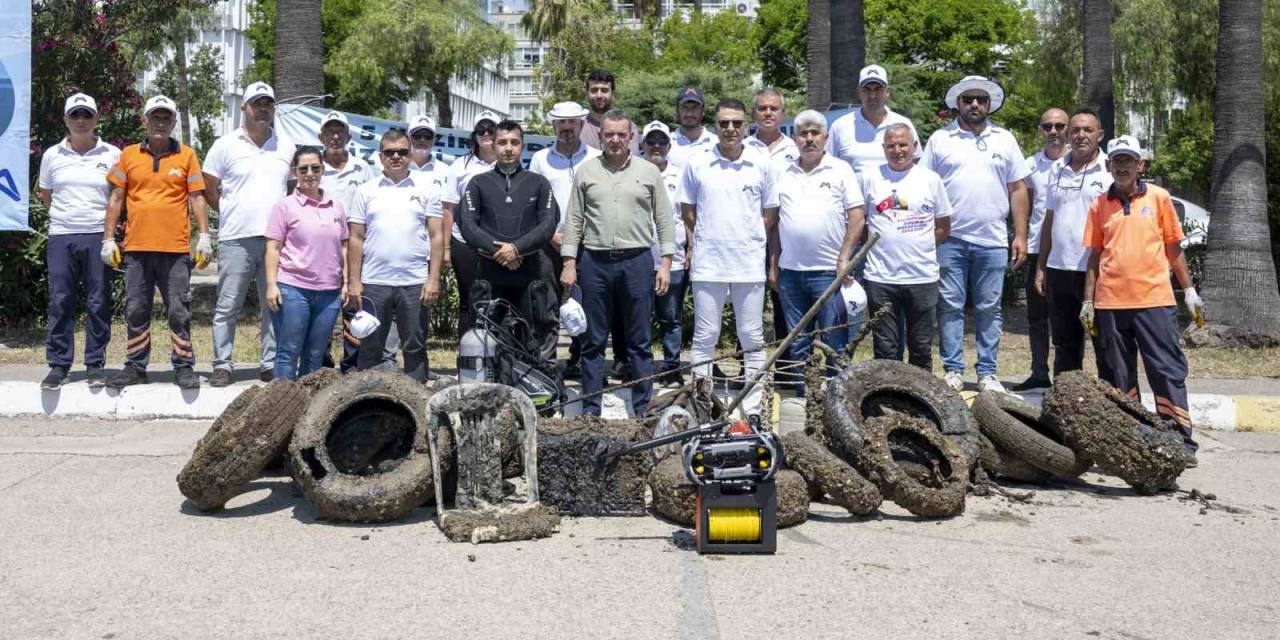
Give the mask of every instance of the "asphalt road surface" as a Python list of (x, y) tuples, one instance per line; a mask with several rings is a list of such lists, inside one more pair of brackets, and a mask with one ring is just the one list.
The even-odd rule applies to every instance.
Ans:
[[(964, 515), (945, 521), (921, 521), (888, 503), (879, 518), (855, 519), (837, 507), (814, 503), (808, 523), (781, 532), (777, 556), (700, 556), (690, 549), (690, 532), (655, 518), (571, 518), (548, 540), (478, 546), (448, 543), (423, 508), (401, 523), (361, 526), (324, 523), (284, 476), (262, 476), (218, 515), (201, 515), (184, 502), (174, 479), (208, 423), (76, 421), (28, 418), (0, 420), (0, 635), (6, 638), (581, 638), (931, 638), (1276, 638), (1280, 627), (1280, 435), (1204, 433), (1200, 467), (1183, 474), (1180, 492), (1139, 498), (1115, 478), (1088, 473), (1081, 484), (1037, 490), (1029, 503), (971, 495)], [(1189, 499), (1192, 488), (1217, 495), (1214, 501)]]

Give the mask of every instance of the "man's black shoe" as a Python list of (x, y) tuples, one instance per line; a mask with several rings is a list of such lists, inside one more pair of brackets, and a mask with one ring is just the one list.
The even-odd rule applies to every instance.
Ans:
[(140, 367), (128, 363), (122, 370), (109, 378), (107, 382), (107, 387), (118, 390), (131, 385), (146, 384), (148, 381), (146, 371)]
[(223, 368), (215, 368), (212, 373), (209, 379), (209, 386), (217, 388), (229, 386), (232, 382), (232, 370)]
[(175, 369), (175, 384), (182, 389), (198, 389), (200, 386), (200, 380), (191, 367), (187, 366), (183, 366)]
[(563, 370), (562, 377), (567, 380), (574, 379), (581, 379), (582, 375), (582, 369), (580, 363), (576, 362), (572, 362), (570, 363), (566, 363)]
[(1036, 390), (1047, 389), (1052, 386), (1051, 380), (1046, 377), (1038, 377), (1032, 376), (1021, 382), (1010, 387), (1009, 390), (1015, 392), (1022, 392)]
[(68, 376), (68, 368), (60, 366), (51, 366), (49, 372), (43, 379), (41, 383), (41, 388), (45, 390), (56, 390), (63, 384)]
[(262, 382), (267, 383), (271, 382), (274, 378), (274, 374), (273, 370), (269, 369), (261, 369), (258, 375), (258, 379)]
[(677, 389), (682, 387), (686, 384), (683, 376), (679, 370), (670, 370), (661, 379), (662, 387), (669, 389)]
[(614, 360), (608, 373), (608, 377), (617, 380), (622, 383), (630, 382), (630, 366), (626, 363)]
[(87, 366), (87, 384), (90, 389), (96, 389), (106, 387), (106, 379), (104, 367), (100, 365), (92, 366)]

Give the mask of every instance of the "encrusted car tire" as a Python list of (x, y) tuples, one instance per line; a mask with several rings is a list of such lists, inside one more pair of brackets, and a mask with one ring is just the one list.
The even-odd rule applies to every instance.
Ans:
[(1085, 457), (1076, 455), (1064, 442), (1060, 431), (1045, 424), (1042, 419), (1040, 410), (1017, 397), (1007, 394), (988, 391), (979, 394), (974, 400), (972, 410), (981, 431), (1002, 453), (1002, 460), (1012, 457), (1057, 477), (1076, 477), (1088, 470), (1091, 464)]
[(1059, 375), (1044, 399), (1043, 415), (1050, 426), (1059, 430), (1070, 447), (1092, 461), (1103, 471), (1121, 478), (1140, 494), (1151, 494), (1175, 487), (1177, 478), (1192, 460), (1185, 448), (1181, 433), (1137, 402), (1128, 398), (1107, 383), (1077, 370)]
[[(653, 509), (660, 516), (683, 526), (693, 527), (697, 498), (697, 487), (688, 478), (678, 457), (668, 457), (654, 467), (649, 476), (649, 485), (653, 500)], [(780, 528), (801, 524), (808, 518), (809, 488), (803, 477), (794, 471), (786, 469), (777, 472), (774, 479), (777, 490), (777, 523)]]
[[(933, 518), (953, 516), (963, 513), (969, 473), (968, 460), (952, 440), (939, 433), (933, 425), (924, 419), (905, 415), (869, 418), (865, 424), (864, 441), (858, 455), (859, 467), (878, 488), (883, 496), (916, 515)], [(894, 457), (894, 448), (913, 450), (916, 455), (930, 462), (931, 478), (913, 477)]]
[[(435, 496), (427, 431), (431, 424), (425, 411), (428, 393), (422, 384), (400, 373), (365, 371), (344, 376), (318, 393), (299, 423), (289, 446), (288, 465), (292, 477), (323, 518), (357, 522), (375, 522), (399, 519)], [(449, 429), (440, 429), (436, 437), (443, 453), (441, 457), (442, 473), (451, 468), (453, 446)]]
[(233, 400), (197, 444), (192, 456), (177, 477), (179, 489), (198, 509), (208, 511), (220, 509), (273, 460), (277, 458), (280, 450), (288, 441), (307, 404), (308, 394), (297, 382), (278, 380), (264, 386), (249, 387)]
[(966, 458), (966, 467), (976, 466), (981, 456), (980, 434), (971, 412), (960, 395), (931, 373), (906, 363), (888, 360), (871, 360), (850, 366), (828, 382), (823, 421), (834, 451), (851, 464), (856, 458), (865, 438), (866, 423), (870, 418), (892, 415), (906, 415), (922, 418), (955, 443)]
[(800, 474), (808, 483), (812, 494), (828, 497), (831, 502), (844, 508), (856, 515), (868, 515), (875, 512), (882, 502), (882, 497), (876, 487), (848, 464), (811, 437), (798, 431), (782, 435), (786, 466)]
[(1053, 480), (1054, 476), (1027, 463), (1017, 458), (993, 444), (989, 439), (983, 436), (983, 444), (981, 465), (992, 478), (1001, 478), (1025, 483), (1040, 484)]
[(327, 367), (322, 367), (298, 379), (298, 383), (305, 387), (309, 393), (313, 395), (333, 383), (342, 379), (343, 375), (338, 370)]

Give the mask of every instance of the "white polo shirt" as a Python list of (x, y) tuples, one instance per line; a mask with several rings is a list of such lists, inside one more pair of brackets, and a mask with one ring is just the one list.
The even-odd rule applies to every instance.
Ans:
[(1031, 210), (1028, 231), (1028, 254), (1039, 254), (1041, 238), (1040, 233), (1046, 210), (1046, 204), (1050, 172), (1056, 161), (1047, 158), (1042, 150), (1025, 159), (1031, 171), (1026, 181), (1030, 190)]
[(797, 159), (799, 155), (799, 150), (797, 145), (793, 139), (783, 134), (780, 140), (772, 150), (767, 144), (754, 135), (747, 137), (744, 141), (744, 145), (750, 146), (767, 156), (772, 160), (782, 162), (791, 162)]
[(1031, 172), (1015, 138), (1011, 132), (988, 121), (980, 136), (975, 137), (972, 133), (960, 128), (958, 119), (934, 133), (926, 145), (919, 164), (936, 172), (943, 180), (954, 213), (950, 236), (981, 246), (990, 247), (1007, 247), (1009, 241), (1006, 221), (1010, 212), (1008, 184), (1025, 179)]
[(528, 170), (541, 175), (547, 179), (551, 186), (558, 207), (559, 219), (557, 230), (562, 233), (576, 172), (584, 161), (602, 155), (601, 151), (589, 146), (584, 142), (580, 142), (578, 150), (570, 156), (566, 156), (559, 152), (554, 144), (535, 153), (531, 159)]
[[(667, 192), (668, 198), (672, 205), (672, 213), (674, 222), (675, 250), (671, 257), (671, 271), (685, 269), (685, 254), (687, 243), (686, 231), (681, 210), (679, 193), (683, 169), (669, 163), (661, 174)], [(660, 269), (662, 256), (660, 247), (657, 241), (656, 228), (655, 224), (654, 233), (655, 242), (651, 250), (654, 261), (655, 270)]]
[(718, 144), (718, 137), (707, 128), (703, 127), (701, 136), (696, 139), (687, 138), (682, 128), (677, 128), (671, 137), (671, 144), (668, 154), (668, 163), (681, 168), (687, 166), (689, 160), (694, 154), (703, 152)]
[(778, 196), (779, 210), (780, 268), (795, 271), (834, 271), (848, 223), (847, 209), (863, 206), (864, 200), (861, 187), (853, 170), (847, 163), (825, 152), (818, 166), (806, 173), (797, 161), (784, 162), (779, 160), (773, 166), (775, 188)]
[(766, 239), (762, 209), (778, 207), (778, 200), (769, 168), (770, 160), (755, 150), (745, 147), (737, 161), (730, 161), (721, 155), (718, 145), (713, 145), (710, 151), (691, 158), (682, 175), (681, 202), (697, 207), (696, 223), (694, 228), (693, 267), (690, 277), (695, 281), (726, 282), (765, 282)]
[(1113, 180), (1111, 174), (1106, 170), (1104, 153), (1099, 152), (1098, 156), (1078, 174), (1070, 166), (1070, 153), (1052, 164), (1047, 187), (1046, 210), (1053, 210), (1052, 245), (1045, 264), (1049, 268), (1082, 272), (1087, 270), (1088, 251), (1084, 245), (1084, 233), (1091, 204), (1111, 187)]
[(871, 282), (895, 285), (923, 284), (939, 281), (939, 271), (934, 233), (936, 219), (951, 216), (952, 209), (942, 180), (937, 174), (919, 164), (904, 172), (895, 171), (885, 164), (860, 176), (866, 200), (867, 219), (870, 231), (881, 235), (868, 254), (864, 277)]
[(272, 206), (286, 195), (287, 183), (291, 176), (291, 165), (295, 147), (294, 143), (278, 136), (274, 129), (261, 147), (254, 143), (242, 128), (222, 136), (212, 144), (202, 165), (203, 172), (220, 180), (218, 220), (218, 238), (219, 242), (242, 238), (264, 236)]
[(427, 225), (428, 218), (441, 218), (441, 202), (438, 190), (411, 172), (406, 178), (398, 183), (385, 176), (365, 183), (357, 189), (352, 208), (347, 215), (348, 222), (365, 224), (365, 237), (363, 246), (362, 283), (390, 286), (422, 285), (429, 275), (430, 241)]
[(370, 165), (354, 154), (348, 154), (348, 160), (340, 170), (324, 162), (324, 171), (321, 182), (321, 187), (326, 195), (343, 205), (344, 212), (352, 209), (355, 192), (359, 186), (373, 179), (378, 175)]
[(411, 162), (409, 164), (410, 172), (415, 174), (420, 178), (426, 179), (442, 193), (446, 190), (449, 182), (450, 165), (434, 157), (434, 154), (428, 162), (422, 165), (417, 165)]
[(112, 186), (107, 182), (106, 175), (118, 162), (122, 150), (98, 138), (94, 147), (82, 154), (73, 150), (65, 137), (61, 142), (47, 149), (42, 156), (39, 172), (38, 188), (52, 191), (49, 213), (48, 236), (93, 233), (101, 234), (104, 229), (105, 213)]
[[(494, 165), (486, 162), (472, 154), (468, 154), (454, 160), (450, 166), (440, 195), (442, 203), (457, 205), (464, 196), (468, 185), (471, 178), (492, 169)], [(454, 239), (465, 244), (455, 213), (455, 218), (451, 232)]]
[(912, 138), (917, 142), (917, 154), (920, 153), (919, 139), (912, 121), (908, 118), (889, 109), (880, 125), (872, 125), (864, 116), (860, 107), (836, 120), (830, 125), (826, 150), (830, 153), (850, 164), (856, 173), (861, 173), (867, 169), (874, 169), (886, 163), (885, 154), (882, 144), (885, 129), (892, 124), (904, 124), (911, 128)]

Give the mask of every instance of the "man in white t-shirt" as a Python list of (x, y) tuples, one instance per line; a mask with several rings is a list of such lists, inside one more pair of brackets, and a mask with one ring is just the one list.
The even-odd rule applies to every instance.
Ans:
[[(747, 122), (746, 107), (738, 100), (723, 100), (716, 106), (715, 117), (719, 142), (705, 153), (691, 157), (682, 174), (681, 199), (687, 238), (686, 265), (690, 265), (696, 315), (691, 360), (699, 363), (711, 358), (719, 337), (722, 312), (727, 299), (733, 304), (739, 341), (747, 351), (744, 366), (748, 379), (763, 366), (766, 356), (763, 347), (763, 307), (766, 284), (767, 233), (777, 222), (778, 198), (772, 183), (768, 158), (743, 146)], [(762, 390), (757, 384), (742, 405), (747, 418), (758, 422)], [(699, 365), (694, 371), (695, 376), (709, 377), (711, 365)]]
[[(1089, 253), (1083, 242), (1090, 206), (1112, 186), (1113, 179), (1100, 152), (1100, 143), (1105, 134), (1097, 114), (1088, 108), (1078, 110), (1071, 115), (1066, 135), (1070, 143), (1070, 152), (1053, 163), (1048, 180), (1046, 209), (1039, 253), (1033, 279), (1036, 290), (1046, 297), (1054, 350), (1053, 375), (1082, 368), (1086, 335), (1078, 319), (1085, 299), (1085, 282)], [(1095, 359), (1100, 377), (1107, 379), (1108, 370), (1104, 351), (1095, 337), (1093, 341)]]
[(869, 229), (880, 237), (868, 255), (864, 275), (869, 309), (876, 310), (887, 304), (895, 317), (880, 321), (873, 330), (874, 358), (898, 360), (905, 344), (909, 363), (928, 371), (932, 370), (932, 344), (940, 274), (936, 248), (949, 235), (952, 210), (942, 180), (935, 172), (913, 163), (917, 152), (913, 131), (904, 123), (895, 123), (885, 129), (882, 144), (887, 162), (862, 174)]
[[(659, 168), (669, 200), (672, 204), (675, 242), (675, 251), (671, 257), (669, 285), (666, 292), (655, 296), (654, 312), (663, 349), (663, 360), (655, 365), (655, 372), (665, 374), (658, 380), (665, 388), (680, 388), (685, 382), (679, 369), (683, 335), (682, 317), (683, 303), (688, 282), (685, 266), (685, 251), (687, 239), (680, 207), (679, 191), (682, 170), (668, 162), (667, 155), (670, 149), (670, 129), (661, 121), (654, 121), (643, 127), (641, 147), (645, 158)], [(655, 271), (661, 269), (662, 259), (660, 246), (655, 242), (652, 251)]]
[(1030, 191), (1031, 211), (1028, 228), (1028, 257), (1024, 270), (1024, 286), (1032, 371), (1026, 380), (1009, 388), (1016, 393), (1047, 388), (1051, 384), (1048, 365), (1048, 356), (1050, 339), (1049, 320), (1046, 300), (1035, 285), (1035, 279), (1040, 248), (1040, 232), (1045, 216), (1045, 209), (1053, 167), (1066, 150), (1066, 131), (1068, 123), (1068, 113), (1054, 106), (1043, 113), (1038, 124), (1044, 144), (1041, 150), (1025, 159), (1032, 172), (1026, 180)]
[(44, 152), (41, 161), (36, 196), (47, 207), (49, 219), (47, 246), (48, 288), (48, 311), (46, 357), (50, 370), (42, 382), (43, 389), (56, 389), (63, 384), (74, 361), (74, 337), (80, 289), (85, 292), (85, 334), (84, 357), (89, 387), (105, 387), (104, 369), (106, 348), (110, 339), (112, 310), (111, 273), (100, 259), (106, 207), (111, 190), (106, 175), (120, 158), (121, 150), (99, 138), (96, 133), (99, 116), (96, 101), (86, 94), (78, 93), (65, 100), (64, 116), (68, 136)]
[[(941, 273), (938, 312), (940, 347), (947, 384), (958, 391), (963, 387), (965, 304), (968, 295), (974, 304), (977, 357), (976, 370), (979, 390), (1005, 391), (997, 375), (997, 357), (1002, 328), (1001, 303), (1006, 265), (1021, 268), (1027, 256), (1028, 189), (1024, 180), (1031, 172), (1013, 134), (987, 119), (1003, 105), (1004, 91), (998, 83), (980, 76), (967, 76), (947, 90), (946, 104), (959, 113), (952, 123), (932, 134), (922, 154), (919, 164), (937, 173), (943, 180), (953, 211), (950, 236), (937, 248)], [(1013, 215), (1013, 240), (1008, 238), (1007, 219)]]
[(417, 174), (416, 180), (428, 180), (437, 188), (442, 190), (446, 188), (449, 174), (449, 165), (435, 157), (434, 149), (437, 138), (435, 121), (428, 115), (422, 114), (409, 120), (405, 130), (410, 139), (411, 148), (410, 171)]
[(780, 91), (772, 87), (766, 87), (755, 94), (753, 101), (753, 115), (755, 126), (755, 132), (746, 138), (744, 144), (755, 149), (772, 159), (784, 162), (792, 162), (798, 157), (799, 151), (796, 142), (781, 131), (782, 122), (785, 117), (785, 101)]
[(676, 98), (678, 127), (672, 139), (671, 149), (668, 153), (668, 162), (681, 169), (685, 167), (691, 157), (707, 151), (718, 142), (717, 136), (703, 126), (705, 111), (703, 93), (695, 87), (684, 87), (677, 92)]
[[(792, 161), (774, 160), (773, 181), (779, 204), (778, 221), (770, 240), (770, 286), (779, 293), (787, 327), (795, 327), (836, 278), (839, 263), (848, 258), (863, 232), (864, 223), (863, 194), (855, 174), (847, 163), (825, 152), (827, 129), (825, 115), (813, 110), (806, 110), (797, 115), (794, 122), (798, 158)], [(857, 318), (849, 318), (837, 296), (829, 300), (805, 330), (826, 329)], [(813, 338), (802, 334), (790, 346), (789, 359), (804, 361), (810, 356)], [(822, 341), (839, 351), (848, 343), (850, 328), (828, 330), (821, 334)]]
[(868, 169), (874, 169), (884, 163), (885, 158), (882, 146), (884, 132), (889, 125), (901, 123), (910, 128), (913, 140), (918, 145), (919, 141), (911, 120), (887, 107), (890, 94), (887, 71), (879, 65), (869, 65), (860, 70), (858, 92), (861, 106), (831, 123), (827, 146), (827, 152), (848, 163), (859, 174)]
[(275, 357), (274, 331), (266, 301), (265, 251), (267, 222), (271, 209), (287, 192), (295, 146), (291, 141), (278, 137), (272, 126), (275, 114), (274, 90), (266, 83), (255, 82), (245, 89), (243, 104), (243, 127), (221, 137), (210, 148), (202, 165), (208, 205), (218, 211), (218, 295), (213, 315), (214, 367), (209, 383), (212, 387), (224, 387), (232, 383), (235, 334), (240, 313), (251, 283), (256, 283), (260, 317), (261, 358), (258, 378), (263, 381), (271, 381)]
[(382, 134), (379, 151), (383, 167), (383, 177), (364, 184), (357, 191), (352, 210), (347, 215), (349, 225), (347, 303), (350, 308), (361, 308), (367, 302), (381, 323), (377, 331), (360, 342), (357, 364), (360, 370), (385, 368), (384, 346), (393, 320), (400, 336), (404, 358), (404, 372), (415, 380), (425, 381), (431, 377), (426, 346), (430, 306), (440, 297), (443, 237), (439, 189), (409, 169), (411, 148), (408, 137), (396, 128)]

